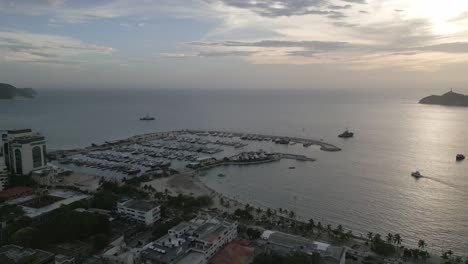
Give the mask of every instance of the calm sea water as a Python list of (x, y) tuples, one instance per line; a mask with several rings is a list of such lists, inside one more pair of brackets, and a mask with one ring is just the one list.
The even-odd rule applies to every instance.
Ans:
[[(336, 153), (323, 152), (313, 148), (304, 149), (300, 146), (289, 147), (287, 151), (306, 154), (319, 160), (313, 163), (286, 161), (250, 167), (228, 167), (211, 171), (202, 179), (211, 187), (230, 196), (261, 206), (294, 209), (303, 218), (313, 218), (324, 223), (341, 224), (358, 232), (400, 233), (406, 243), (416, 247), (418, 239), (424, 239), (431, 249), (437, 253), (444, 249), (453, 249), (460, 253), (468, 253), (468, 161), (455, 163), (456, 153), (468, 153), (468, 108), (416, 105), (417, 100), (427, 93), (415, 91), (411, 93), (391, 92), (381, 93), (371, 92), (315, 91), (311, 92), (197, 91), (41, 91), (40, 96), (33, 100), (0, 101), (0, 129), (29, 127), (44, 134), (47, 138), (49, 149), (73, 148), (143, 133), (179, 129), (212, 129), (319, 138), (342, 147), (343, 151)], [(356, 132), (355, 139), (341, 140), (335, 136), (348, 127)], [(417, 181), (408, 175), (416, 169), (429, 177)], [(156, 122), (140, 122), (137, 118), (146, 114), (157, 116)], [(222, 178), (215, 176), (221, 172), (228, 176)], [(288, 166), (295, 166), (296, 170), (288, 170)]]

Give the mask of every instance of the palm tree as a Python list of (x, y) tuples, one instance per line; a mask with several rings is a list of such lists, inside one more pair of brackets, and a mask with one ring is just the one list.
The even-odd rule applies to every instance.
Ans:
[(347, 230), (349, 231), (346, 233), (346, 239), (349, 240), (353, 235), (352, 231), (351, 230)]
[(309, 219), (309, 224), (312, 229), (315, 225), (314, 221), (311, 217), (311, 219)]
[(393, 239), (394, 239), (395, 244), (399, 245), (403, 242), (402, 241), (400, 234), (395, 234)]
[(337, 226), (337, 230), (340, 234), (344, 232), (344, 230), (341, 224)]
[(382, 240), (381, 235), (379, 234), (375, 234), (373, 238), (373, 242), (381, 242)]
[(386, 237), (386, 239), (389, 244), (393, 242), (393, 235), (390, 233), (388, 233)]
[(331, 224), (328, 224), (327, 227), (327, 233), (328, 231), (329, 235), (332, 230)]
[(256, 213), (259, 214), (260, 214), (262, 210), (260, 209), (262, 208), (256, 208)]
[(420, 249), (424, 249), (426, 246), (426, 244), (424, 240), (419, 240), (418, 242), (418, 246)]
[(368, 232), (367, 235), (368, 240), (371, 241), (372, 241), (373, 237), (373, 233), (372, 232)]
[(321, 232), (323, 228), (323, 227), (320, 221), (319, 221), (317, 225), (317, 228), (319, 232)]
[(294, 211), (290, 211), (289, 214), (290, 219), (291, 218), (295, 218), (295, 214)]

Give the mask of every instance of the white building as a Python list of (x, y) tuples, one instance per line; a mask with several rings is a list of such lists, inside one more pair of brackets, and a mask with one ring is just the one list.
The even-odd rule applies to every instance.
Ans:
[(149, 201), (135, 200), (129, 200), (124, 202), (117, 204), (117, 209), (118, 213), (125, 217), (130, 218), (147, 225), (152, 225), (154, 222), (159, 220), (161, 216), (160, 205), (154, 202)]
[(143, 264), (151, 263), (170, 264), (183, 264), (188, 263), (205, 264), (225, 245), (229, 243), (237, 237), (237, 223), (214, 217), (207, 215), (202, 215), (193, 219), (189, 222), (183, 222), (176, 226), (170, 229), (166, 235), (151, 243), (145, 246), (141, 254), (141, 259)]
[(332, 246), (329, 244), (294, 235), (276, 231), (265, 230), (261, 237), (266, 243), (269, 250), (281, 255), (286, 255), (291, 252), (299, 251), (312, 256), (317, 253), (320, 258), (320, 263), (329, 264), (346, 264), (346, 248), (344, 247)]
[(139, 256), (141, 249), (127, 247), (123, 236), (110, 243), (110, 247), (102, 255), (103, 260), (104, 258), (106, 264), (133, 264), (138, 263)]
[(44, 137), (37, 133), (33, 133), (31, 129), (23, 129), (19, 130), (9, 130), (2, 132), (2, 141), (3, 155), (6, 167), (10, 173), (18, 175), (28, 175), (35, 170), (43, 169), (47, 166), (46, 155), (46, 145)]

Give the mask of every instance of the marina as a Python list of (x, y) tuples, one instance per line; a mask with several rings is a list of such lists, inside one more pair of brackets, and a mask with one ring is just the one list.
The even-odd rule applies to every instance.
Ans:
[[(315, 159), (302, 155), (278, 152), (275, 148), (283, 145), (287, 147), (299, 144), (306, 148), (316, 144), (322, 151), (340, 151), (338, 147), (322, 141), (293, 137), (277, 137), (266, 135), (234, 133), (235, 132), (183, 130), (157, 133), (134, 136), (124, 140), (109, 142), (100, 145), (94, 144), (88, 148), (52, 152), (51, 156), (55, 157), (56, 163), (69, 169), (80, 171), (84, 169), (88, 173), (100, 176), (117, 178), (121, 180), (131, 177), (145, 176), (165, 176), (188, 170), (206, 169), (218, 166), (233, 165), (247, 165), (271, 162), (283, 159), (291, 159), (301, 161), (315, 161)], [(261, 148), (270, 148), (270, 151), (266, 151)]]

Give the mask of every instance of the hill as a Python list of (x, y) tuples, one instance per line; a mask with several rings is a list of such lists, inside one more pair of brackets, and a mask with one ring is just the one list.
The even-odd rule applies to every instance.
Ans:
[(439, 96), (437, 95), (432, 95), (424, 98), (419, 101), (420, 104), (431, 104), (435, 105), (454, 106), (468, 106), (468, 96), (464, 95), (465, 94), (456, 93), (452, 91), (451, 91)]
[(19, 97), (32, 98), (37, 94), (32, 88), (17, 88), (9, 84), (4, 83), (0, 83), (0, 99), (11, 99), (15, 97)]

